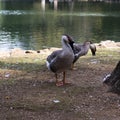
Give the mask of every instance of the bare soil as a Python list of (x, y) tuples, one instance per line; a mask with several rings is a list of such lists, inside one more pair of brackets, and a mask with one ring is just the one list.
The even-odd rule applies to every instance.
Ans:
[[(108, 74), (112, 72), (120, 58), (120, 50), (115, 50), (104, 53), (104, 51), (98, 51), (97, 56), (93, 57), (89, 54), (87, 56), (81, 57), (75, 65), (76, 70), (68, 70), (67, 72), (66, 79), (72, 84), (60, 87), (55, 86), (55, 78), (53, 73), (52, 73), (46, 68), (45, 61), (47, 55), (43, 57), (43, 63), (39, 63), (23, 62), (21, 65), (17, 62), (13, 64), (9, 62), (6, 64), (3, 62), (7, 59), (9, 60), (9, 55), (8, 57), (1, 58), (0, 81), (0, 120), (120, 120), (120, 97), (119, 95), (108, 92), (108, 86), (104, 85), (102, 81), (104, 77)], [(26, 53), (30, 55), (21, 56), (23, 57), (31, 59), (30, 56), (32, 53)], [(34, 60), (42, 59), (41, 54), (39, 54), (39, 57), (34, 57)], [(16, 58), (10, 58), (11, 60)], [(59, 77), (62, 78), (61, 74)]]

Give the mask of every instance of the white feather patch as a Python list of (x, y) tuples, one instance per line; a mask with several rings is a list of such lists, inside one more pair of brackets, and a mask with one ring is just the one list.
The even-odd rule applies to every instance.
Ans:
[(50, 64), (47, 60), (46, 62), (46, 65), (49, 70), (50, 70)]
[(111, 74), (106, 75), (103, 79), (103, 83), (104, 82), (108, 79), (107, 78), (111, 76)]

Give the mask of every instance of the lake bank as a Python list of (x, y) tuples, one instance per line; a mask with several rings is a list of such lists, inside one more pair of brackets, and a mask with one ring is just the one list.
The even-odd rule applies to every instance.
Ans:
[[(0, 57), (24, 57), (29, 54), (36, 55), (40, 55), (40, 54), (44, 55), (48, 55), (52, 52), (56, 50), (60, 49), (62, 48), (58, 48), (53, 47), (49, 48), (41, 50), (36, 50), (38, 51), (32, 50), (23, 50), (19, 48), (15, 48), (9, 51), (0, 51)], [(99, 43), (95, 43), (95, 44), (98, 50), (99, 49), (103, 48), (108, 49), (112, 49), (110, 50), (115, 49), (119, 49), (120, 47), (120, 42), (116, 42), (109, 40), (105, 40), (107, 41), (102, 41)]]
[[(5, 57), (24, 57), (29, 54), (36, 55), (40, 55), (40, 54), (44, 55), (48, 55), (54, 51), (57, 50), (62, 49), (60, 48), (50, 47), (52, 48), (48, 48), (40, 50), (34, 51), (36, 50), (23, 50), (19, 48), (15, 48), (11, 50), (7, 51), (0, 51), (0, 58)], [(110, 50), (115, 49), (119, 49), (120, 47), (120, 42), (116, 42), (109, 40), (105, 40), (107, 41), (102, 41), (99, 43), (95, 43), (95, 44), (98, 50), (99, 49), (103, 48), (108, 49), (112, 49)]]

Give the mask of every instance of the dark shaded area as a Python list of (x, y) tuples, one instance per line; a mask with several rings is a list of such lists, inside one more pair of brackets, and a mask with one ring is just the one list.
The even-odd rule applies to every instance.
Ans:
[(115, 93), (120, 94), (120, 61), (119, 61), (115, 68), (109, 77), (107, 77), (107, 79), (103, 82), (106, 84), (109, 86), (110, 86), (110, 87), (109, 91)]

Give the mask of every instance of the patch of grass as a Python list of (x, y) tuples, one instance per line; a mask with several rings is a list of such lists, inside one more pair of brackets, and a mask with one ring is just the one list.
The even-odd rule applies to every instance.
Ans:
[(18, 70), (29, 71), (27, 72), (34, 71), (39, 71), (41, 68), (42, 70), (45, 65), (45, 59), (41, 59), (35, 58), (37, 59), (29, 58), (13, 58), (9, 57), (11, 58), (1, 59), (0, 62), (0, 68), (3, 69), (9, 69)]
[[(26, 101), (17, 101), (19, 102), (14, 103), (16, 102), (10, 104), (6, 104), (6, 106), (4, 107), (11, 108), (13, 110), (21, 110), (31, 112), (36, 112), (40, 114), (38, 115), (43, 114), (41, 115), (48, 113), (55, 115), (55, 113), (59, 114), (57, 115), (62, 114), (62, 118), (66, 118), (65, 117), (70, 119), (74, 119), (77, 118), (75, 119), (82, 118), (80, 119), (84, 118), (82, 119), (88, 118), (87, 114), (86, 113), (81, 111), (77, 112), (75, 112), (74, 108), (71, 104), (65, 103), (67, 102), (62, 101), (59, 103), (55, 103), (51, 102), (50, 104), (42, 104), (44, 103), (39, 104), (35, 104), (35, 101), (34, 103), (29, 101), (30, 102)], [(15, 116), (16, 115), (11, 115), (10, 113), (11, 118), (14, 118)]]
[(77, 86), (79, 87), (73, 87), (70, 89), (69, 90), (68, 92), (67, 90), (68, 94), (70, 94), (72, 96), (76, 96), (82, 94), (86, 94), (93, 91), (94, 89), (95, 88), (91, 86), (85, 87)]
[[(47, 69), (45, 63), (46, 57), (44, 54), (42, 57), (42, 55), (39, 57), (15, 57), (1, 58), (0, 61), (0, 68), (2, 69), (6, 69), (21, 70), (30, 72), (33, 71), (38, 71), (42, 69)], [(117, 50), (101, 49), (99, 48), (96, 53), (96, 56), (93, 57), (90, 52), (90, 50), (87, 55), (80, 58), (80, 61), (84, 62), (88, 62), (89, 60), (89, 63), (91, 59), (95, 59), (101, 62), (102, 63), (113, 63), (117, 61), (119, 61), (120, 55), (120, 54), (119, 50), (115, 51)]]
[(51, 101), (52, 102), (46, 103), (39, 103), (35, 104), (37, 103), (29, 100), (25, 100), (23, 101), (15, 101), (12, 103), (6, 103), (6, 107), (8, 107), (14, 109), (22, 109), (28, 111), (37, 111), (35, 112), (40, 111), (44, 112), (49, 111), (57, 111), (55, 110), (59, 111), (63, 111), (61, 110), (67, 111), (71, 109), (71, 108), (70, 104), (66, 103), (68, 102), (62, 101), (59, 103), (55, 103)]
[(96, 60), (96, 64), (100, 64), (98, 63), (105, 64), (116, 64), (120, 59), (120, 49), (111, 49), (99, 48), (98, 50), (97, 48), (96, 56), (92, 56), (90, 52), (90, 50), (87, 55), (82, 57), (78, 60), (78, 64), (82, 62), (85, 63), (91, 63), (92, 60)]
[(16, 80), (15, 79), (11, 79), (7, 80), (3, 79), (4, 80), (0, 80), (0, 85), (4, 85), (2, 84), (7, 85), (12, 85), (16, 83)]

